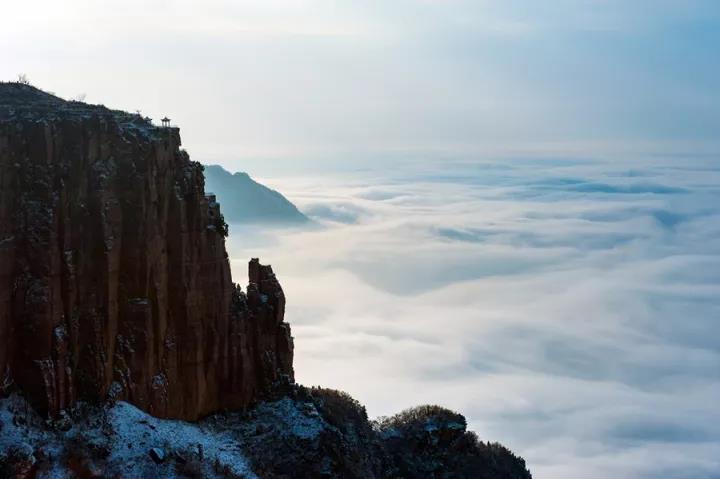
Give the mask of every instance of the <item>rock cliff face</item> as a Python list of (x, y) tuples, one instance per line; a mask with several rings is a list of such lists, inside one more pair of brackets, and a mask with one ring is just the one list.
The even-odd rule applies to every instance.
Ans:
[(227, 228), (214, 200), (205, 196), (202, 166), (192, 161), (180, 147), (179, 129), (156, 127), (138, 115), (63, 100), (26, 85), (0, 83), (0, 380), (0, 387), (15, 384), (37, 410), (54, 417), (80, 400), (111, 397), (128, 401), (155, 416), (194, 419), (224, 408), (241, 408), (266, 395), (275, 383), (291, 381), (293, 345), (289, 327), (284, 321), (285, 296), (270, 267), (250, 261), (250, 282), (245, 295), (232, 281), (224, 241)]

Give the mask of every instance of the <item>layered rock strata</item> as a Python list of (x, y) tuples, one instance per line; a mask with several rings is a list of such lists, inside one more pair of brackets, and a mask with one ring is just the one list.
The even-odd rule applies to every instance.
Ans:
[(64, 101), (25, 84), (0, 84), (0, 379), (0, 388), (15, 384), (37, 410), (54, 417), (80, 400), (101, 400), (108, 397), (127, 401), (156, 416), (195, 419), (218, 410), (242, 408), (265, 396), (275, 383), (293, 381), (293, 345), (288, 324), (284, 322), (285, 297), (272, 269), (252, 259), (246, 295), (232, 281), (225, 245), (226, 226), (215, 199), (205, 195), (202, 166), (181, 149), (179, 129), (154, 127), (147, 118), (98, 106)]

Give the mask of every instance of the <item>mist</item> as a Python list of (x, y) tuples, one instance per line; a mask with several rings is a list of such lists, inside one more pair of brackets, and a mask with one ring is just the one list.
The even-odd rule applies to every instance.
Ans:
[(455, 162), (441, 169), (429, 163), (371, 173), (268, 179), (322, 227), (311, 229), (271, 229), (259, 232), (235, 224), (228, 241), (235, 281), (244, 279), (247, 257), (258, 256), (271, 263), (282, 281), (288, 300), (288, 314), (296, 339), (296, 372), (301, 383), (330, 385), (348, 391), (366, 405), (371, 416), (388, 415), (418, 403), (439, 403), (465, 412), (472, 428), (483, 438), (497, 440), (524, 455), (535, 478), (715, 477), (720, 467), (720, 420), (714, 398), (720, 397), (720, 348), (716, 335), (720, 286), (720, 170), (716, 162), (694, 158), (609, 162), (571, 159)]

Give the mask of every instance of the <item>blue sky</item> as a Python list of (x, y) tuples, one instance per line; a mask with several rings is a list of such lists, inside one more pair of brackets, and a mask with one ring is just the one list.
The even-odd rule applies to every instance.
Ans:
[(720, 61), (716, 52), (720, 39), (720, 4), (711, 0), (621, 0), (489, 1), (478, 0), (322, 1), (283, 0), (247, 1), (211, 0), (203, 3), (168, 0), (148, 3), (135, 0), (100, 2), (77, 0), (58, 2), (32, 0), (5, 6), (0, 23), (0, 77), (9, 79), (24, 71), (37, 85), (69, 98), (85, 92), (88, 100), (130, 110), (140, 109), (157, 119), (166, 113), (182, 126), (185, 145), (196, 159), (233, 164), (239, 169), (267, 159), (306, 164), (361, 163), (400, 154), (415, 156), (431, 151), (456, 156), (538, 154), (600, 155), (717, 152), (720, 133)]

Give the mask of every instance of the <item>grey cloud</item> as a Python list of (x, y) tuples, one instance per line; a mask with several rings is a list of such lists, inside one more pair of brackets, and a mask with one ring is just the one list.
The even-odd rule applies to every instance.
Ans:
[(570, 237), (559, 235), (536, 233), (524, 231), (514, 231), (470, 229), (464, 230), (449, 228), (438, 228), (437, 235), (452, 240), (470, 242), (501, 242), (521, 246), (527, 246), (536, 248), (561, 247), (575, 248), (585, 250), (614, 248), (619, 245), (634, 240), (638, 235), (615, 233), (601, 233), (577, 235)]
[(610, 434), (622, 440), (626, 440), (634, 444), (641, 444), (649, 441), (690, 443), (695, 442), (705, 442), (712, 438), (711, 434), (702, 428), (692, 427), (688, 425), (659, 420), (656, 418), (641, 418), (633, 417), (627, 419), (627, 421), (616, 425), (611, 428)]
[(372, 188), (358, 195), (359, 198), (378, 201), (391, 200), (403, 196), (403, 193), (386, 189), (376, 189)]
[(364, 209), (351, 203), (336, 203), (334, 204), (310, 204), (305, 206), (304, 210), (307, 215), (314, 218), (349, 224), (355, 223), (367, 212)]
[(567, 179), (554, 184), (544, 184), (536, 185), (536, 187), (543, 188), (557, 189), (585, 193), (601, 193), (636, 194), (674, 194), (688, 192), (682, 188), (650, 183), (637, 183), (624, 185), (595, 182), (589, 182), (578, 180)]

